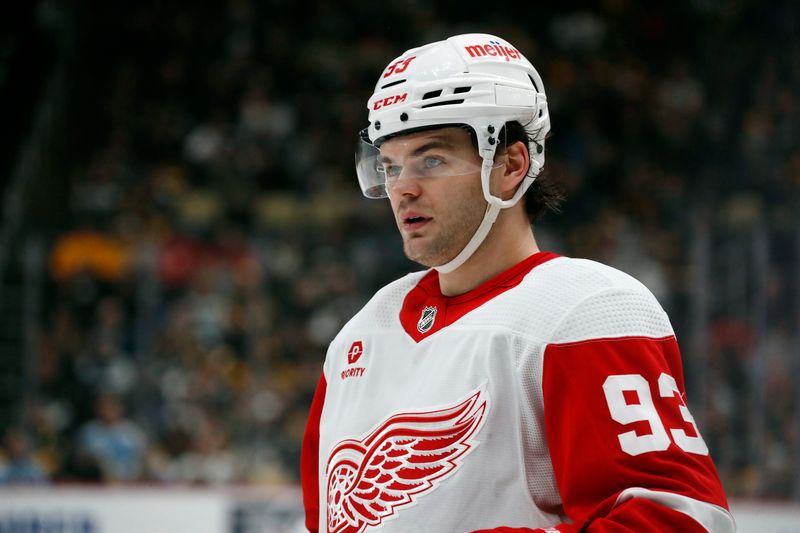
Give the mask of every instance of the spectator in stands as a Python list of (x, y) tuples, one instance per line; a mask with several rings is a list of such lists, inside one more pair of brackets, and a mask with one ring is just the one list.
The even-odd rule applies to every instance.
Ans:
[(6, 431), (4, 437), (4, 449), (0, 450), (0, 484), (40, 484), (48, 481), (48, 476), (39, 460), (32, 451), (25, 433), (20, 429), (11, 427)]
[(123, 417), (123, 406), (120, 399), (109, 394), (102, 393), (97, 396), (95, 405), (96, 417), (85, 424), (80, 430), (78, 436), (79, 453), (83, 453), (93, 458), (99, 464), (105, 481), (138, 481), (142, 474), (147, 444), (145, 434), (137, 424)]

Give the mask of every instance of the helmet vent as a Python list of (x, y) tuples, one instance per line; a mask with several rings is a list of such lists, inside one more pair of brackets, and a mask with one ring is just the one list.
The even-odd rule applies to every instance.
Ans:
[(440, 96), (442, 92), (442, 88), (438, 90), (432, 91), (425, 93), (423, 97), (422, 96), (422, 100), (425, 100), (435, 98)]
[(456, 94), (469, 92), (471, 89), (471, 87), (458, 87), (454, 89), (453, 93)]
[(533, 77), (529, 74), (528, 75), (528, 76), (536, 92), (540, 92), (540, 90), (537, 85)]
[(423, 108), (427, 108), (441, 106), (453, 105), (462, 104), (464, 101), (464, 99), (459, 99), (457, 100), (451, 100), (432, 103), (420, 106)]
[(406, 79), (400, 79), (402, 80), (397, 80), (381, 86), (381, 89), (384, 89), (398, 85), (407, 81)]

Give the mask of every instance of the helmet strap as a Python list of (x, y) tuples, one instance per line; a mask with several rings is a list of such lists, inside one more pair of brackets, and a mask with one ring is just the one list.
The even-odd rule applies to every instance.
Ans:
[(482, 187), (487, 206), (484, 216), (481, 222), (470, 240), (458, 255), (445, 264), (434, 267), (439, 273), (447, 274), (455, 270), (465, 263), (474, 253), (486, 238), (497, 218), (501, 210), (505, 207), (510, 207), (510, 205), (504, 205), (501, 199), (491, 195), (489, 187), (490, 178), (493, 162), (493, 153), (484, 155), (481, 173)]
[(467, 261), (484, 241), (496, 220), (501, 210), (516, 205), (535, 179), (541, 169), (541, 164), (531, 158), (531, 164), (535, 166), (533, 172), (525, 177), (519, 185), (511, 199), (504, 200), (491, 194), (490, 187), (491, 172), (493, 168), (496, 146), (490, 146), (482, 152), (483, 162), (481, 172), (481, 186), (487, 206), (483, 219), (470, 240), (462, 250), (450, 261), (442, 265), (432, 267), (440, 273), (446, 274), (455, 270)]
[(446, 264), (434, 267), (438, 272), (445, 274), (452, 272), (458, 268), (469, 259), (485, 239), (494, 223), (502, 208), (497, 204), (489, 203), (483, 218), (475, 233), (462, 251)]

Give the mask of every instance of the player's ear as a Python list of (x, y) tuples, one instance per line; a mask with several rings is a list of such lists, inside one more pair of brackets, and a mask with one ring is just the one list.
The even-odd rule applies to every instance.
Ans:
[(496, 160), (504, 164), (498, 169), (501, 173), (495, 183), (500, 197), (507, 199), (511, 197), (527, 174), (530, 166), (529, 153), (528, 148), (524, 142), (517, 141), (506, 148), (505, 152)]

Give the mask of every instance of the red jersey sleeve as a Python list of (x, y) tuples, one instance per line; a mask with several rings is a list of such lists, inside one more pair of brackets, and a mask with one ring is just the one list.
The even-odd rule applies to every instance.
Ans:
[(311, 406), (301, 449), (301, 481), (305, 514), (305, 525), (310, 532), (316, 533), (319, 529), (319, 427), (327, 385), (324, 372), (319, 379)]
[(504, 527), (483, 531), (504, 532), (627, 532), (650, 531), (701, 532), (734, 531), (724, 492), (706, 446), (686, 405), (679, 351), (675, 337), (662, 338), (629, 337), (550, 345), (546, 348), (543, 372), (543, 400), (548, 446), (565, 513), (573, 522), (536, 530)]

